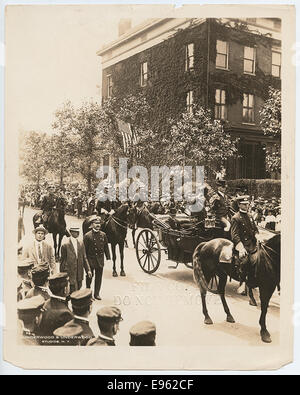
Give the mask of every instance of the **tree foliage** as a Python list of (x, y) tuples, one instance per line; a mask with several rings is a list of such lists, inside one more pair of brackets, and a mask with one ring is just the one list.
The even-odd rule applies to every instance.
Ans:
[(227, 159), (237, 154), (237, 139), (232, 139), (229, 134), (225, 132), (222, 123), (216, 120), (212, 120), (210, 112), (202, 107), (197, 106), (192, 113), (184, 112), (179, 120), (175, 121), (171, 121), (169, 155), (169, 159), (179, 165), (202, 165), (208, 170), (216, 171), (220, 166), (224, 164)]
[(264, 105), (260, 111), (260, 123), (263, 131), (265, 135), (275, 139), (275, 143), (266, 147), (266, 162), (267, 170), (271, 172), (281, 172), (281, 91), (270, 87), (269, 90), (269, 96)]

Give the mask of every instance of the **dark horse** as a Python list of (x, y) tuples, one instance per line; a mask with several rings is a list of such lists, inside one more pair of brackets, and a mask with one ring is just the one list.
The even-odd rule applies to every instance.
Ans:
[[(43, 220), (43, 215), (41, 211), (40, 211), (33, 216), (33, 222), (35, 229), (38, 225), (42, 224), (46, 227), (49, 233), (52, 233), (54, 245), (55, 255), (56, 259), (58, 259), (62, 240), (65, 235), (70, 236), (66, 229), (65, 214), (66, 200), (62, 198), (57, 198), (56, 208), (52, 209), (45, 224)], [(58, 244), (57, 241), (57, 235), (59, 235)]]
[[(109, 216), (107, 220), (102, 224), (101, 229), (106, 234), (108, 241), (111, 245), (112, 252), (113, 266), (113, 275), (114, 277), (118, 276), (116, 269), (116, 246), (119, 245), (119, 249), (121, 262), (120, 265), (121, 269), (120, 274), (122, 276), (126, 276), (124, 269), (124, 246), (127, 233), (128, 221), (130, 220), (128, 211), (129, 205), (126, 203), (120, 205), (116, 210), (114, 214)], [(86, 218), (82, 226), (84, 235), (90, 228), (91, 221), (92, 215), (91, 217)]]
[[(217, 292), (211, 291), (219, 294), (227, 317), (227, 321), (233, 323), (235, 322), (228, 307), (225, 297), (225, 289), (228, 275), (239, 282), (239, 277), (237, 267), (232, 263), (219, 263), (220, 254), (223, 248), (233, 249), (233, 245), (231, 241), (220, 238), (199, 244), (196, 248), (193, 255), (193, 264), (194, 278), (200, 289), (205, 324), (211, 324), (213, 323), (208, 313), (206, 302), (206, 294), (207, 290), (211, 290), (209, 285), (214, 279), (217, 285)], [(258, 245), (257, 258), (248, 270), (252, 270), (255, 285), (259, 287), (260, 298), (261, 302), (261, 313), (259, 323), (261, 328), (260, 333), (262, 341), (267, 343), (271, 343), (271, 337), (266, 327), (266, 316), (270, 300), (276, 287), (280, 282), (280, 234), (277, 234), (266, 242)]]
[(132, 219), (130, 221), (130, 226), (132, 229), (132, 238), (134, 246), (135, 246), (135, 235), (137, 228), (147, 228), (153, 230), (153, 217), (148, 209), (145, 207), (139, 210), (136, 206), (134, 206), (129, 209), (129, 215), (130, 215)]

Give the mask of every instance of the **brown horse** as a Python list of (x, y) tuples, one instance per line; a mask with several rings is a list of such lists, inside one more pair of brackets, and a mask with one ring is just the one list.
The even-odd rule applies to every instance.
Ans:
[[(239, 276), (237, 266), (233, 263), (220, 263), (220, 255), (223, 247), (232, 249), (233, 245), (231, 241), (220, 238), (199, 244), (196, 248), (193, 255), (193, 262), (194, 280), (198, 285), (201, 293), (203, 314), (205, 318), (205, 324), (214, 324), (208, 313), (206, 302), (206, 294), (208, 290), (219, 294), (227, 317), (227, 322), (235, 323), (235, 321), (231, 314), (225, 298), (225, 289), (228, 276), (239, 281)], [(260, 333), (262, 341), (267, 343), (271, 343), (271, 337), (266, 327), (266, 316), (270, 300), (276, 287), (280, 282), (280, 235), (278, 233), (265, 243), (258, 246), (257, 258), (254, 264), (247, 268), (248, 274), (251, 270), (254, 282), (252, 286), (258, 286), (260, 295), (261, 305), (261, 314), (259, 322), (261, 328)], [(216, 291), (212, 290), (210, 284), (215, 281), (216, 287)]]

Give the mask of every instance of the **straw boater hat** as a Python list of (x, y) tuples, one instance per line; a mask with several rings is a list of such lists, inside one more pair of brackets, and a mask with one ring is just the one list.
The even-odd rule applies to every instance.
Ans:
[(32, 233), (35, 234), (37, 233), (35, 232), (42, 231), (43, 231), (45, 235), (48, 233), (48, 230), (44, 227), (41, 225), (39, 226), (38, 227), (34, 229)]

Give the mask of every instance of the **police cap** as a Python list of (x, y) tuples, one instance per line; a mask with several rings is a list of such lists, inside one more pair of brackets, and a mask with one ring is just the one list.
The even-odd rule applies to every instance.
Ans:
[(98, 320), (103, 320), (107, 321), (116, 322), (123, 320), (122, 316), (121, 315), (121, 311), (118, 307), (114, 306), (105, 306), (103, 307), (97, 311), (97, 314)]
[(141, 321), (131, 327), (130, 332), (130, 345), (135, 346), (154, 346), (155, 344), (156, 328), (155, 324), (149, 321)]
[(72, 307), (75, 308), (79, 309), (87, 307), (91, 304), (92, 304), (93, 299), (92, 297), (92, 293), (91, 289), (87, 288), (88, 289), (84, 289), (73, 292), (70, 296)]
[(68, 274), (64, 272), (62, 272), (53, 275), (49, 277), (49, 285), (55, 287), (65, 286), (68, 283), (69, 279)]
[(41, 295), (37, 295), (30, 298), (21, 300), (17, 304), (17, 310), (19, 315), (30, 315), (37, 314), (42, 308), (45, 302), (45, 300)]

